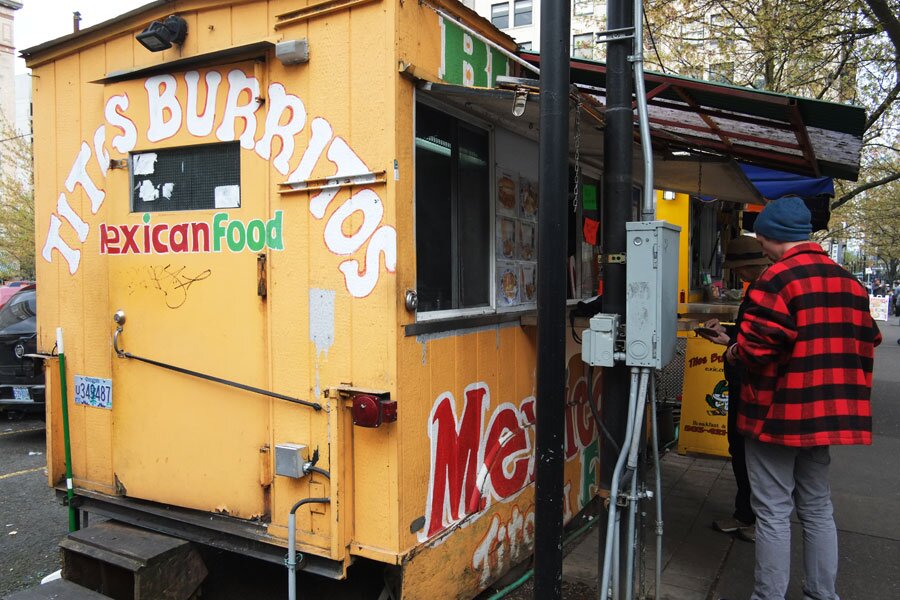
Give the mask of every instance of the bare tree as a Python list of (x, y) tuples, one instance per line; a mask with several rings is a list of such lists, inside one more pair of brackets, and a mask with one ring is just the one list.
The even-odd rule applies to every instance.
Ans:
[(35, 279), (35, 241), (33, 169), (31, 135), (18, 132), (8, 124), (1, 124), (0, 129), (0, 277), (5, 278)]

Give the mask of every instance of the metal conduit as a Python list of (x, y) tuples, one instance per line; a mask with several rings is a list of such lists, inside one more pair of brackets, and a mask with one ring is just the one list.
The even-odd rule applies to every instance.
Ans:
[(306, 504), (330, 504), (330, 498), (325, 497), (323, 498), (307, 498), (300, 500), (293, 505), (289, 513), (288, 526), (288, 554), (285, 563), (288, 570), (288, 590), (289, 600), (296, 600), (296, 572), (298, 564), (296, 549), (296, 511), (302, 506)]
[(649, 124), (648, 108), (645, 87), (643, 60), (643, 0), (634, 0), (634, 52), (631, 58), (633, 63), (635, 92), (639, 118), (639, 125), (644, 171), (642, 197), (642, 220), (653, 220), (655, 215), (654, 204), (654, 173), (652, 149)]

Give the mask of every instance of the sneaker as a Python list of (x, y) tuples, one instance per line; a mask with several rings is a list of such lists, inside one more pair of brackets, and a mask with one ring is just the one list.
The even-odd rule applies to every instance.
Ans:
[(753, 527), (733, 517), (731, 518), (726, 518), (713, 521), (712, 526), (716, 531), (727, 533), (733, 533), (737, 532), (743, 528)]
[(738, 529), (736, 533), (737, 537), (747, 542), (751, 543), (755, 543), (756, 539), (755, 530), (755, 525), (749, 525), (751, 526), (742, 527)]

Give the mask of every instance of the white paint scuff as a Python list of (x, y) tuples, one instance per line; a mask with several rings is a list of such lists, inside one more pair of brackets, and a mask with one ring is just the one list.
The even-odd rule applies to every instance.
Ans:
[(334, 342), (334, 311), (336, 292), (332, 290), (309, 288), (309, 325), (310, 339), (316, 347), (316, 370), (315, 393), (316, 397), (320, 397), (319, 358), (323, 353), (327, 355)]

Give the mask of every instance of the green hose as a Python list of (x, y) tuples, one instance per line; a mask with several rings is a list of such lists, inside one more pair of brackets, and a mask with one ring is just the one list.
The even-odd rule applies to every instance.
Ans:
[[(494, 594), (487, 598), (487, 600), (499, 600), (522, 585), (534, 575), (533, 569), (530, 569), (518, 579), (514, 582), (501, 589)], [(596, 524), (593, 520), (573, 532), (564, 539), (563, 544), (566, 545), (572, 540), (586, 531)]]
[(70, 435), (68, 411), (66, 364), (62, 334), (62, 328), (57, 328), (57, 345), (60, 373), (60, 385), (62, 404), (62, 411), (64, 443), (66, 485), (66, 494), (68, 510), (68, 516), (69, 532), (78, 531), (78, 521), (76, 509), (73, 504), (74, 492), (72, 469)]

